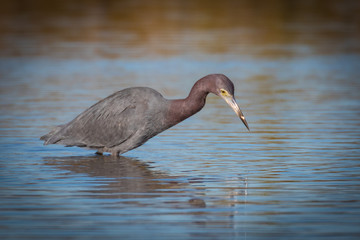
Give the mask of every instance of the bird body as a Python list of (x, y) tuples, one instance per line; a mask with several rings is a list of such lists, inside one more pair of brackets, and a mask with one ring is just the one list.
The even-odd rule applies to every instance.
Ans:
[[(97, 150), (100, 153), (109, 152), (113, 155), (119, 155), (140, 146), (159, 133), (173, 126), (201, 110), (205, 104), (206, 96), (211, 92), (221, 96), (221, 89), (232, 96), (234, 89), (232, 82), (225, 76), (221, 74), (213, 74), (204, 77), (195, 83), (188, 97), (184, 99), (172, 100), (165, 99), (162, 95), (153, 89), (145, 87), (134, 87), (125, 89), (117, 92), (101, 100), (80, 114), (74, 119), (68, 123), (63, 125), (59, 125), (47, 134), (40, 138), (44, 141), (44, 145), (53, 144), (61, 144), (67, 146), (73, 146), (84, 147)], [(245, 118), (242, 118), (243, 122), (247, 126)], [(239, 117), (243, 116), (240, 110)], [(220, 89), (217, 85), (224, 87)]]

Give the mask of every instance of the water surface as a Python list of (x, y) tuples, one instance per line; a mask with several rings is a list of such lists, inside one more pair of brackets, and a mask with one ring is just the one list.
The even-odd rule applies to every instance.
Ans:
[[(0, 235), (2, 239), (104, 239), (358, 239), (360, 235), (360, 105), (360, 31), (357, 1), (269, 1), (261, 4), (253, 1), (224, 1), (213, 3), (194, 1), (147, 2), (137, 1), (81, 1), (77, 4), (67, 1), (49, 4), (46, 0), (21, 3), (7, 1), (0, 11), (0, 148)], [(251, 129), (250, 133), (222, 99), (209, 94), (206, 106), (201, 112), (152, 139), (142, 146), (118, 158), (94, 155), (94, 151), (58, 146), (43, 146), (39, 138), (54, 126), (69, 121), (86, 108), (117, 90), (132, 86), (150, 86), (169, 98), (185, 97), (196, 80), (213, 72), (225, 73), (236, 85), (236, 98), (246, 117)]]

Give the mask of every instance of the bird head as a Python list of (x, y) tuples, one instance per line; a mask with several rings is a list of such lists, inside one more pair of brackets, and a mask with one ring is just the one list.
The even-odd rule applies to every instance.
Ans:
[(237, 115), (241, 120), (249, 131), (250, 131), (248, 124), (244, 116), (235, 99), (234, 94), (234, 85), (231, 80), (224, 75), (222, 74), (214, 74), (216, 80), (215, 81), (215, 88), (212, 88), (212, 92), (218, 96), (224, 99), (229, 106), (234, 110)]

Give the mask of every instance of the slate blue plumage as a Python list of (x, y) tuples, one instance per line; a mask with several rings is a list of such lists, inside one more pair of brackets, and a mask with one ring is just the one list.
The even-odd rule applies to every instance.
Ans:
[(206, 96), (210, 93), (216, 94), (224, 99), (234, 110), (249, 130), (249, 128), (244, 116), (236, 103), (234, 96), (234, 85), (224, 74), (212, 74), (204, 77), (197, 81), (192, 88), (188, 97), (184, 99), (172, 100), (165, 99), (162, 95), (153, 89), (145, 87), (138, 87), (128, 88), (117, 92), (101, 100), (86, 110), (68, 123), (57, 127), (39, 139), (44, 140), (44, 145), (53, 144), (61, 144), (67, 146), (75, 146), (88, 148), (97, 150), (98, 153), (109, 152), (113, 155), (119, 155), (142, 145), (148, 140), (163, 131), (173, 126), (201, 110), (205, 104)]

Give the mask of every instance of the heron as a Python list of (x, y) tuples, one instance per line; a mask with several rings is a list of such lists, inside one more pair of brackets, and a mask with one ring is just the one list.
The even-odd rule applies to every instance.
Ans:
[(196, 81), (187, 97), (183, 99), (170, 100), (165, 98), (158, 92), (152, 88), (144, 87), (134, 87), (128, 88), (118, 91), (94, 104), (76, 117), (71, 121), (65, 124), (57, 126), (47, 134), (39, 138), (44, 141), (44, 145), (53, 144), (61, 144), (69, 147), (74, 146), (96, 150), (98, 155), (107, 152), (112, 155), (117, 156), (136, 148), (142, 145), (151, 138), (171, 127), (179, 123), (198, 112), (204, 107), (208, 93), (214, 94), (224, 99), (228, 105), (232, 108), (248, 130), (250, 131), (248, 124), (234, 97), (234, 85), (230, 79), (222, 74), (210, 74)]

